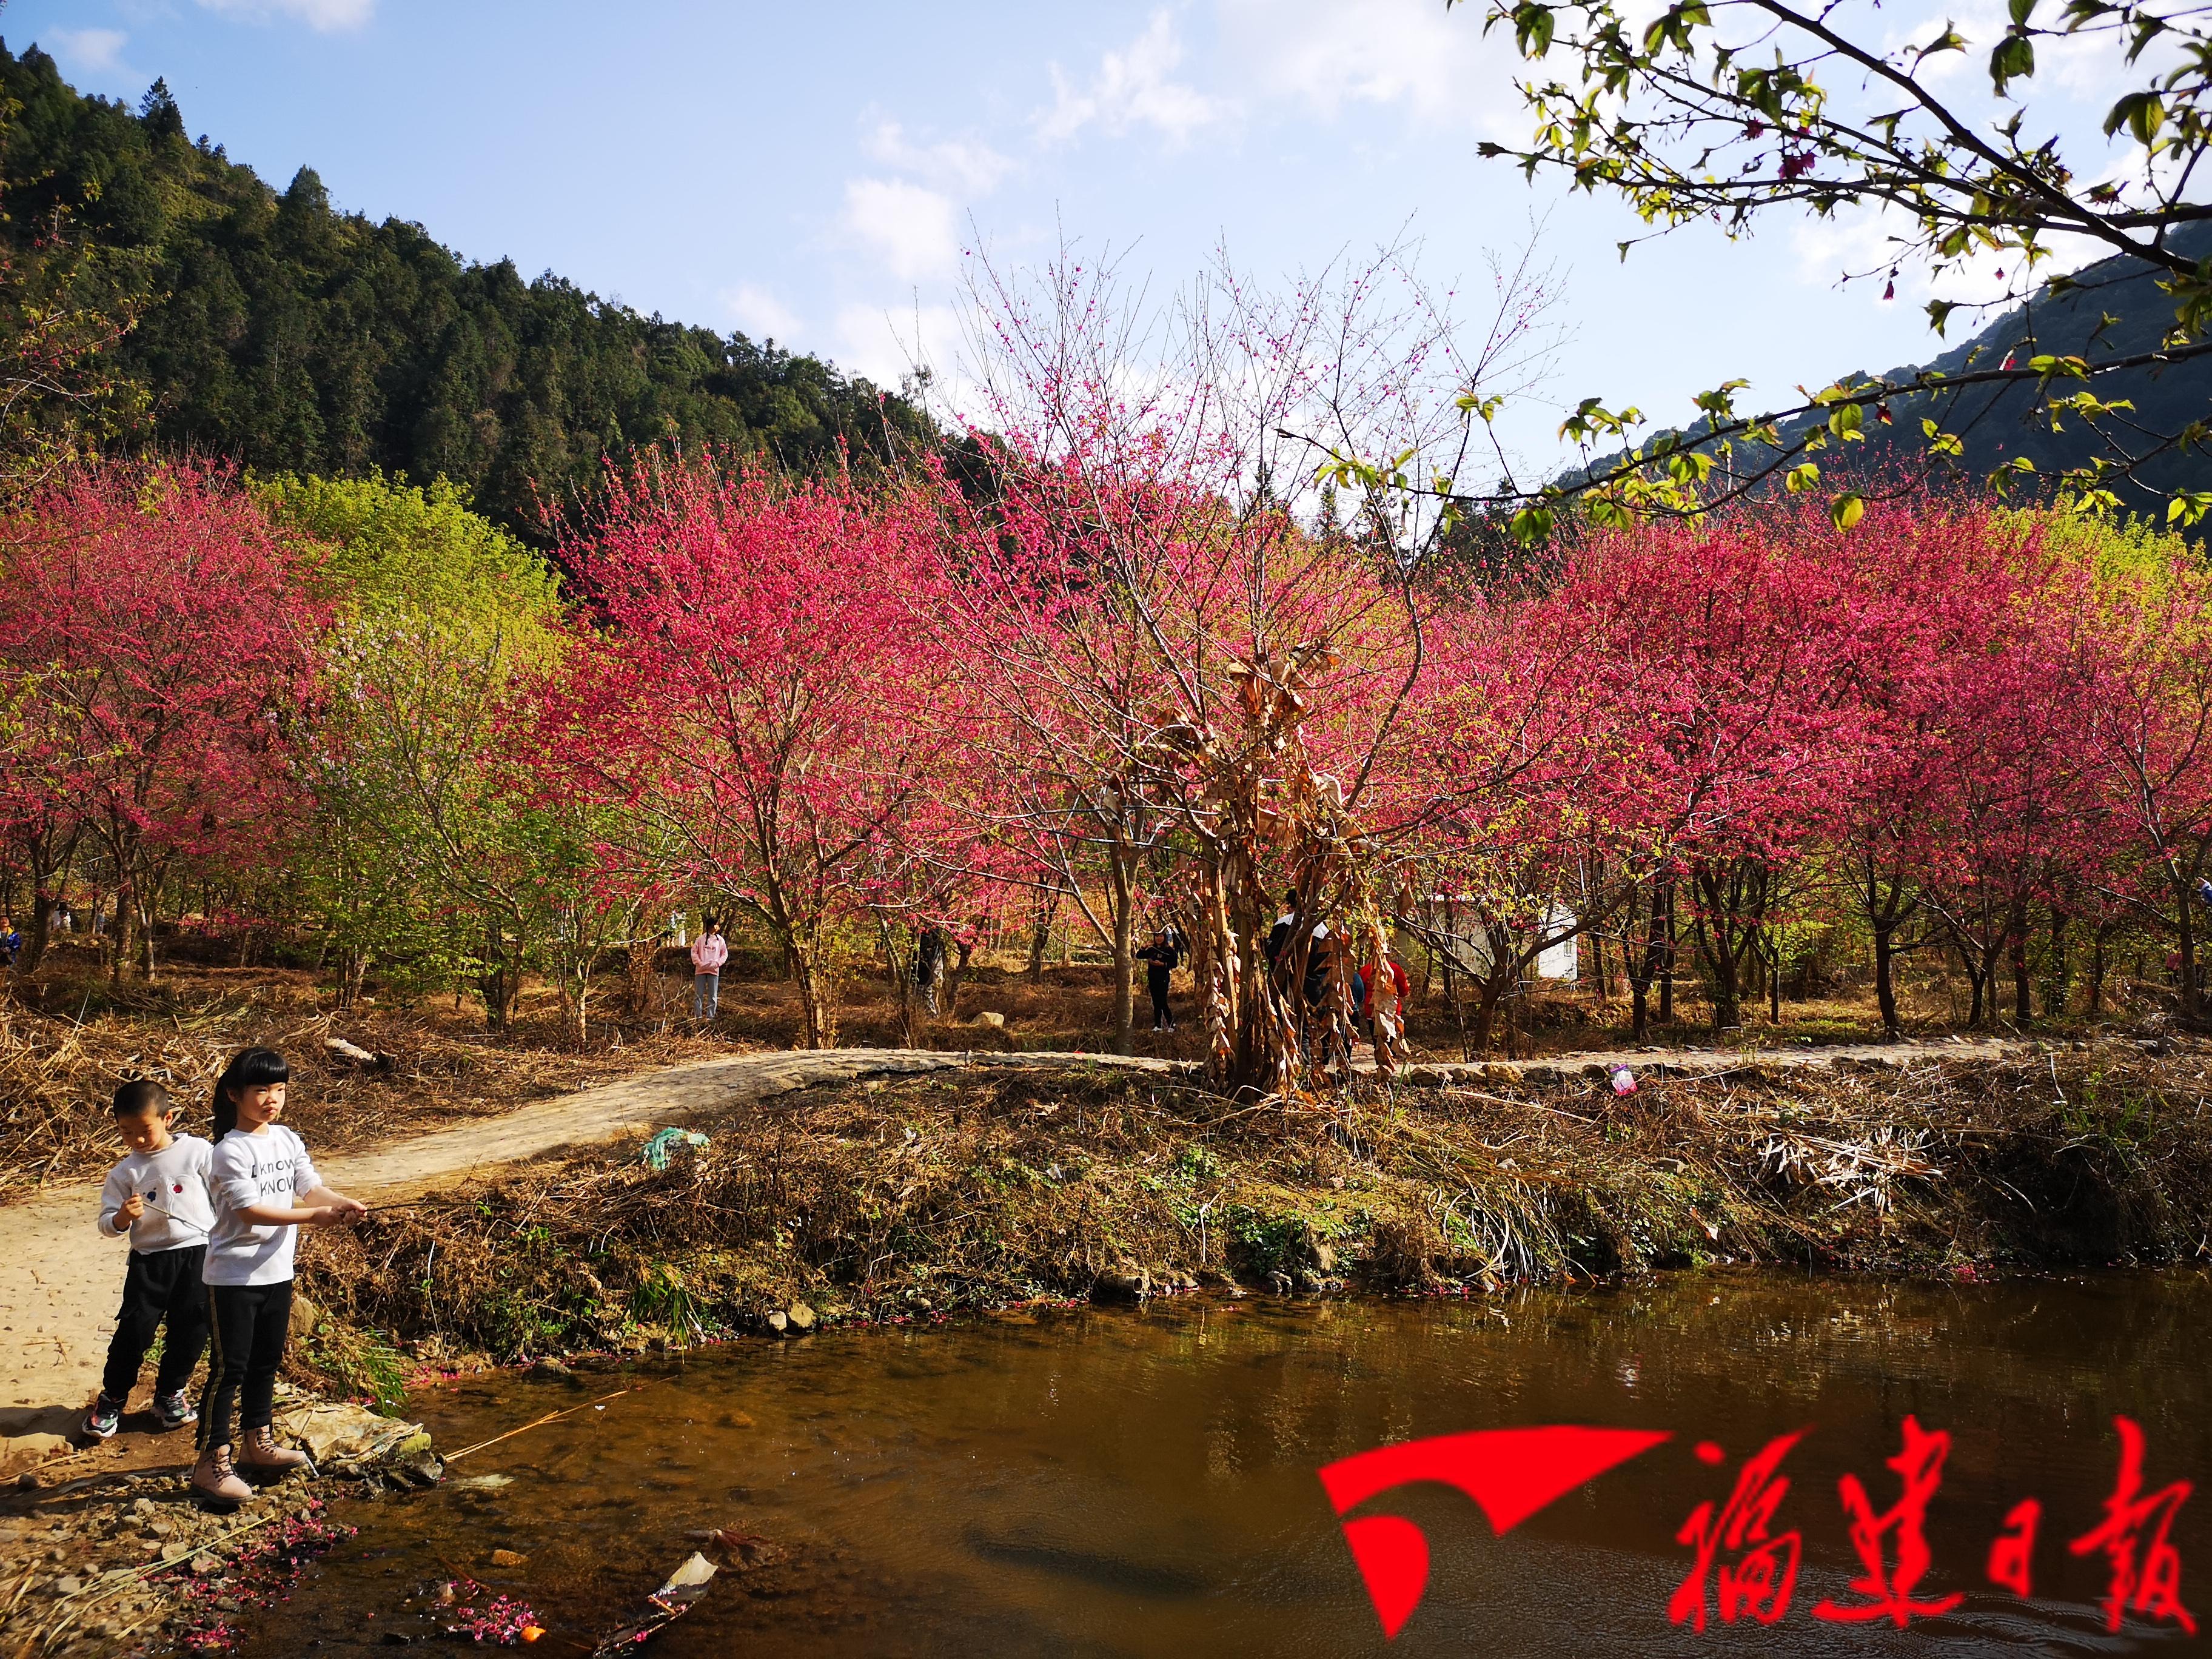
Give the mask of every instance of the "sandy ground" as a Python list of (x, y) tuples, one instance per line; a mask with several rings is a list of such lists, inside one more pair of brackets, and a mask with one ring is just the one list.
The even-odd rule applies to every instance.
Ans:
[[(983, 1066), (1117, 1066), (1166, 1073), (1179, 1069), (1164, 1060), (1068, 1054), (986, 1054), (854, 1048), (744, 1055), (682, 1065), (326, 1162), (322, 1171), (332, 1186), (371, 1202), (392, 1200), (412, 1188), (559, 1149), (602, 1142), (797, 1090), (876, 1075)], [(0, 1471), (21, 1468), (64, 1452), (94, 1389), (112, 1329), (125, 1251), (95, 1235), (98, 1183), (74, 1182), (0, 1210)], [(1996, 1060), (2023, 1044), (1952, 1040), (1785, 1051), (1650, 1049), (1568, 1054), (1553, 1060), (1413, 1067), (1408, 1082), (1542, 1085), (1628, 1066), (1647, 1074), (1698, 1075), (1759, 1067), (1856, 1064), (1894, 1066), (1929, 1060)], [(188, 1437), (174, 1436), (176, 1461), (189, 1461)]]

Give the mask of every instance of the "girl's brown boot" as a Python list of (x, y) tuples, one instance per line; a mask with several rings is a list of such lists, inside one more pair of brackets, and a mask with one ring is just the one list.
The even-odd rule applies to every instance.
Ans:
[(244, 1431), (238, 1466), (241, 1471), (250, 1475), (281, 1475), (307, 1466), (311, 1461), (306, 1453), (280, 1445), (275, 1441), (271, 1427), (264, 1425)]
[(204, 1450), (189, 1479), (189, 1492), (197, 1499), (210, 1504), (234, 1507), (254, 1496), (252, 1489), (234, 1473), (229, 1445), (212, 1445)]

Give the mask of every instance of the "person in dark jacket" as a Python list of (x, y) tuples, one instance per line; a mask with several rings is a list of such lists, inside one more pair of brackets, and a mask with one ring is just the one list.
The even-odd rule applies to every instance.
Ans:
[(1161, 927), (1153, 943), (1134, 953), (1147, 964), (1147, 987), (1153, 1008), (1153, 1031), (1176, 1030), (1170, 1004), (1170, 975), (1181, 964), (1184, 952), (1182, 935), (1171, 923)]

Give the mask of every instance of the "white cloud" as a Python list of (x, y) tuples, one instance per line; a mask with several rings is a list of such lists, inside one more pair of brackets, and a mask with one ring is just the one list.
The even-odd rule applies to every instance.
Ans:
[(277, 16), (295, 18), (323, 33), (358, 28), (370, 21), (377, 0), (198, 0), (204, 9), (262, 21)]
[(51, 30), (40, 41), (64, 67), (79, 75), (96, 75), (123, 70), (121, 52), (129, 36), (116, 28), (82, 28)]
[(755, 283), (744, 283), (721, 290), (717, 296), (726, 313), (739, 329), (757, 339), (790, 341), (799, 332), (802, 325), (799, 318), (769, 290)]
[(892, 275), (907, 283), (950, 275), (957, 264), (960, 250), (954, 202), (942, 193), (903, 179), (859, 179), (846, 183), (845, 228), (883, 258)]
[(950, 140), (925, 144), (910, 141), (900, 123), (886, 119), (878, 121), (862, 144), (871, 159), (902, 172), (918, 175), (937, 189), (968, 198), (988, 193), (1013, 169), (1012, 160), (980, 141)]
[(1093, 124), (1116, 137), (1137, 126), (1150, 126), (1174, 144), (1184, 142), (1197, 130), (1224, 118), (1226, 106), (1188, 84), (1171, 78), (1183, 55), (1170, 15), (1164, 10), (1154, 13), (1144, 31), (1125, 51), (1106, 52), (1087, 88), (1073, 86), (1056, 63), (1048, 68), (1054, 90), (1054, 104), (1037, 118), (1038, 137), (1049, 143), (1063, 143)]
[(846, 305), (836, 315), (834, 359), (846, 372), (866, 376), (881, 387), (896, 388), (919, 367), (929, 367), (941, 376), (957, 367), (961, 335), (958, 316), (951, 307), (941, 304), (915, 305), (899, 312), (863, 304)]
[(1520, 64), (1509, 39), (1483, 33), (1481, 8), (1462, 4), (1448, 11), (1437, 0), (1218, 0), (1222, 58), (1238, 65), (1240, 83), (1257, 93), (1333, 119), (1349, 104), (1402, 106), (1425, 124), (1518, 131), (1527, 123), (1512, 78)]

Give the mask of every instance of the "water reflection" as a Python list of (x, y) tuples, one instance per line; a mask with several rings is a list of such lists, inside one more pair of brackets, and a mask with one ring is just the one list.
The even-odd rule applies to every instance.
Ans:
[[(422, 1628), (392, 1614), (415, 1582), (465, 1572), (536, 1604), (560, 1653), (619, 1621), (687, 1551), (686, 1531), (726, 1526), (775, 1540), (778, 1559), (726, 1575), (696, 1614), (655, 1640), (656, 1655), (1033, 1654), (2075, 1654), (2188, 1650), (2195, 1644), (2147, 1626), (2103, 1631), (2101, 1565), (2069, 1557), (2064, 1541), (2094, 1527), (2117, 1467), (2114, 1413), (2144, 1425), (2151, 1485), (2212, 1474), (2204, 1326), (2212, 1283), (2186, 1273), (1979, 1285), (1695, 1276), (1575, 1296), (1531, 1295), (1494, 1304), (1188, 1304), (927, 1330), (842, 1332), (783, 1346), (743, 1344), (666, 1368), (655, 1387), (480, 1453), (455, 1472), (511, 1479), (358, 1510), (362, 1535), (257, 1633), (248, 1651), (270, 1656), (374, 1644)], [(1386, 1647), (1314, 1471), (1322, 1463), (1395, 1439), (1551, 1421), (1673, 1430), (1674, 1440), (1566, 1498), (1501, 1540), (1459, 1493), (1425, 1486), (1376, 1501), (1424, 1527), (1433, 1554), (1428, 1595), (1398, 1640)], [(1674, 1534), (1771, 1436), (1808, 1426), (1777, 1525), (1802, 1528), (1807, 1561), (1790, 1614), (1774, 1626), (1674, 1630), (1664, 1611), (1691, 1559)], [(1966, 1593), (1956, 1613), (1900, 1632), (1814, 1622), (1814, 1601), (1855, 1599), (1837, 1477), (1855, 1469), (1884, 1505), (1905, 1413), (1954, 1437), (1927, 1531), (1936, 1558), (1921, 1594)], [(425, 1395), (416, 1404), (445, 1444), (470, 1443), (617, 1385), (597, 1375), (569, 1383), (503, 1376)], [(2009, 1507), (2032, 1493), (2045, 1510), (2032, 1601), (1990, 1589), (1982, 1564)], [(2185, 1506), (2172, 1535), (2193, 1568), (2203, 1517)], [(1726, 1449), (1728, 1466), (1710, 1469), (1692, 1451), (1705, 1438)], [(526, 1555), (523, 1568), (491, 1568), (495, 1547)]]

